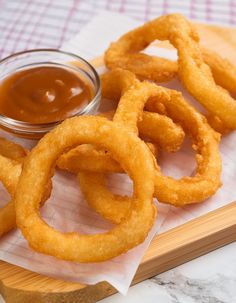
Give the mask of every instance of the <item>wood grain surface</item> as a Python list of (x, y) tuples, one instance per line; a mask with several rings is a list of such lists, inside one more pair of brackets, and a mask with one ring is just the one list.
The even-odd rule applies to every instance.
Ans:
[[(216, 210), (162, 234), (155, 237), (145, 255), (134, 278), (133, 284), (141, 281), (192, 259), (231, 242), (236, 241), (236, 201)], [(103, 282), (90, 286), (53, 279), (40, 275), (7, 263), (0, 261), (0, 292), (5, 299), (7, 303), (91, 303), (113, 294), (116, 290), (107, 283)], [(222, 54), (233, 62), (236, 62), (236, 29), (221, 27), (196, 24), (201, 37), (201, 44)], [(158, 43), (162, 47), (170, 47), (165, 43)], [(96, 62), (102, 61), (99, 58)]]

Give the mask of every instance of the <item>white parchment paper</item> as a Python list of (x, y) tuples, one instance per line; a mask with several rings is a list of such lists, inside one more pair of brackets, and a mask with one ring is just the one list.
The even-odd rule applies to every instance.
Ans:
[[(127, 253), (112, 260), (105, 262), (93, 264), (81, 264), (61, 261), (49, 256), (37, 253), (30, 249), (19, 230), (14, 230), (0, 240), (0, 259), (44, 275), (66, 280), (90, 284), (94, 284), (101, 281), (106, 281), (113, 285), (120, 293), (126, 293), (145, 251), (154, 235), (192, 219), (228, 203), (236, 199), (236, 193), (234, 189), (236, 176), (236, 163), (235, 159), (236, 141), (235, 131), (221, 140), (221, 151), (223, 162), (222, 187), (217, 194), (203, 204), (185, 207), (180, 209), (158, 203), (158, 217), (156, 223), (145, 242)], [(66, 173), (58, 172), (53, 179), (53, 192), (51, 198), (42, 209), (42, 216), (52, 226), (63, 231), (78, 231), (86, 233), (93, 233), (102, 232), (112, 227), (110, 223), (106, 222), (88, 206), (81, 193), (77, 182), (74, 176)], [(64, 45), (63, 49), (77, 54), (89, 60), (103, 54), (110, 42), (116, 40), (120, 35), (137, 26), (139, 23), (125, 16), (111, 13), (103, 13), (96, 17), (73, 39)], [(193, 174), (195, 165), (193, 152), (187, 139), (182, 149), (177, 154), (160, 154), (159, 161), (164, 173), (176, 177)], [(132, 187), (129, 178), (119, 175), (113, 175), (110, 181), (111, 188), (119, 193), (130, 194)], [(176, 52), (150, 47), (148, 52), (174, 59), (176, 58)], [(16, 138), (0, 130), (0, 135), (31, 148), (36, 142)], [(195, 102), (183, 89), (176, 80), (165, 85), (181, 90), (190, 101)], [(9, 197), (4, 188), (0, 187), (1, 198), (0, 206), (4, 204)]]

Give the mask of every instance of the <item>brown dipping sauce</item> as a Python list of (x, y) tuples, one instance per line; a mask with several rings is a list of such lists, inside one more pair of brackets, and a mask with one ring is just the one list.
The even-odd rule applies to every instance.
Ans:
[(33, 123), (45, 123), (58, 121), (74, 115), (81, 109), (85, 107), (93, 99), (94, 94), (91, 86), (83, 80), (75, 73), (66, 68), (46, 66), (32, 68), (17, 72), (3, 79), (0, 83), (0, 114), (1, 114), (13, 119)]

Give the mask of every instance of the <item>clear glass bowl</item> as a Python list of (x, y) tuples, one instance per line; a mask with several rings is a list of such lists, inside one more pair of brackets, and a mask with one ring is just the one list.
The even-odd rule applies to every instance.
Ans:
[[(0, 81), (6, 77), (16, 72), (30, 68), (44, 66), (55, 66), (70, 69), (78, 74), (78, 76), (86, 81), (91, 86), (94, 96), (90, 103), (83, 108), (81, 108), (72, 116), (88, 115), (92, 115), (96, 113), (99, 106), (100, 105), (101, 95), (100, 79), (94, 67), (84, 59), (76, 55), (66, 52), (54, 49), (37, 49), (17, 53), (7, 57), (0, 61)], [(0, 114), (0, 127), (19, 136), (29, 138), (39, 138), (62, 122), (62, 120), (48, 123), (41, 123), (37, 124), (16, 120)]]

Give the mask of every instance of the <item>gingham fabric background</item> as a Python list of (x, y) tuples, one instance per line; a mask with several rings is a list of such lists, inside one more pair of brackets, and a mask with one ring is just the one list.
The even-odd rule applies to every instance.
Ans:
[(216, 1), (208, 0), (129, 0), (70, 0), (0, 0), (0, 59), (17, 51), (33, 48), (48, 47), (58, 48), (66, 40), (72, 37), (96, 14), (103, 10), (106, 10), (123, 13), (140, 20), (144, 21), (154, 18), (159, 15), (174, 12), (180, 12), (191, 19), (203, 22), (209, 22), (232, 26), (236, 26), (236, 0), (218, 0)]

